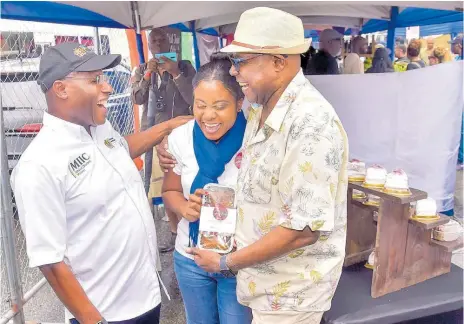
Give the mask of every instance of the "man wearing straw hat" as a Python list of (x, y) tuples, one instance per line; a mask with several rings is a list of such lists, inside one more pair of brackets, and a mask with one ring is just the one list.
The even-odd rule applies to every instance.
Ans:
[(243, 13), (237, 26), (234, 42), (221, 50), (229, 55), (233, 64), (230, 73), (235, 76), (248, 100), (252, 103), (243, 144), (243, 154), (237, 188), (238, 219), (236, 233), (237, 251), (224, 256), (209, 251), (193, 248), (188, 251), (195, 256), (196, 263), (209, 272), (229, 271), (237, 274), (237, 297), (239, 302), (253, 309), (253, 323), (260, 324), (320, 323), (324, 311), (328, 311), (341, 274), (345, 253), (348, 140), (340, 120), (332, 107), (304, 76), (300, 68), (300, 54), (306, 52), (310, 44), (305, 40), (302, 20), (285, 12), (269, 8), (254, 8)]

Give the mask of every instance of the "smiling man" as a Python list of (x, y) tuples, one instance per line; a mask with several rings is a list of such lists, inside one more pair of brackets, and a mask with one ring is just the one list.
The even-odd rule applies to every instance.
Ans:
[(47, 50), (41, 58), (38, 82), (46, 97), (48, 110), (44, 113), (43, 128), (22, 156), (12, 175), (12, 185), (17, 203), (22, 230), (25, 234), (30, 267), (39, 267), (59, 298), (68, 310), (67, 316), (74, 323), (91, 324), (123, 321), (127, 324), (159, 323), (161, 300), (157, 270), (160, 270), (155, 228), (141, 178), (132, 159), (151, 149), (174, 128), (187, 122), (192, 117), (179, 117), (153, 127), (143, 132), (122, 138), (106, 119), (107, 112), (106, 103), (113, 89), (107, 82), (102, 70), (114, 67), (121, 61), (120, 55), (98, 56), (87, 48), (76, 43), (63, 43)]
[(283, 11), (269, 8), (254, 8), (243, 13), (237, 26), (234, 42), (221, 50), (231, 54), (232, 67), (230, 73), (236, 77), (248, 101), (252, 103), (243, 142), (243, 153), (237, 186), (237, 197), (238, 219), (236, 231), (237, 252), (222, 256), (210, 251), (194, 248), (189, 250), (195, 257), (195, 262), (206, 271), (213, 272), (237, 273), (237, 297), (239, 302), (253, 310), (253, 323), (306, 324), (320, 323), (323, 312), (328, 310), (341, 274), (345, 253), (348, 143), (347, 136), (339, 119), (333, 108), (304, 76), (300, 66), (300, 54), (308, 50), (309, 44), (304, 37), (304, 29), (301, 19)]

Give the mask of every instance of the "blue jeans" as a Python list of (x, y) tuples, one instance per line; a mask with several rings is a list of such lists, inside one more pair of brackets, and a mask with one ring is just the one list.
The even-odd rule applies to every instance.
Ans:
[[(158, 324), (160, 319), (160, 313), (161, 305), (159, 305), (152, 310), (133, 319), (121, 321), (113, 322), (109, 322), (109, 324)], [(80, 324), (77, 320), (73, 318), (74, 319), (70, 319), (70, 324)]]
[(194, 261), (181, 255), (176, 250), (174, 253), (174, 267), (180, 290), (183, 298), (186, 314), (187, 324), (250, 324), (252, 320), (251, 310), (247, 307), (240, 305), (237, 300), (236, 291), (236, 278), (227, 278), (219, 273), (209, 273), (198, 267)]

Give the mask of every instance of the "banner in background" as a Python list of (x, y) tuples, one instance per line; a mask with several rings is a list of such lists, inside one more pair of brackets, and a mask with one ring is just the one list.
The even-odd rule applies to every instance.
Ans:
[(163, 27), (164, 31), (165, 30), (169, 40), (170, 46), (170, 52), (176, 52), (178, 55), (178, 57), (181, 57), (181, 31), (178, 29), (167, 27)]
[(440, 212), (453, 209), (456, 174), (456, 163), (461, 131), (461, 123), (464, 105), (463, 96), (463, 62), (451, 62), (404, 73), (368, 74), (360, 75), (307, 76), (311, 82), (335, 108), (348, 134), (350, 149), (350, 158), (356, 158), (370, 165), (377, 163), (391, 171), (395, 168), (402, 168), (408, 173), (410, 186), (427, 192), (430, 197), (436, 199)]
[(219, 37), (204, 34), (198, 33), (196, 34), (198, 46), (200, 58), (200, 65), (204, 65), (210, 61), (210, 58), (213, 53), (219, 52), (220, 48)]
[(181, 35), (181, 56), (182, 60), (186, 60), (191, 62), (192, 65), (195, 65), (194, 57), (193, 42), (193, 36), (191, 32), (182, 32)]

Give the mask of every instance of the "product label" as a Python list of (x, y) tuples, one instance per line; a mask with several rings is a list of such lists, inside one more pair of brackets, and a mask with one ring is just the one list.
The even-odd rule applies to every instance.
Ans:
[(202, 206), (201, 210), (200, 219), (200, 231), (211, 232), (215, 232), (223, 234), (228, 234), (232, 235), (235, 233), (236, 225), (236, 209), (230, 208), (216, 207), (212, 207)]

